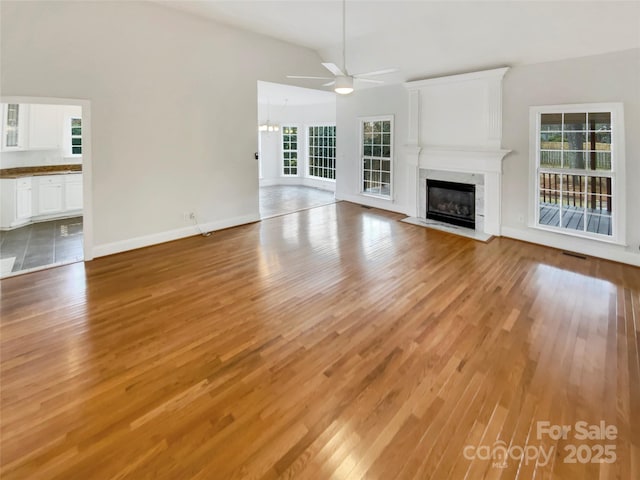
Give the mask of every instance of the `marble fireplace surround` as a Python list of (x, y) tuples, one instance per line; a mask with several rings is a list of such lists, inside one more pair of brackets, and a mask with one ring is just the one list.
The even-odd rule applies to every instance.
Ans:
[[(502, 126), (502, 79), (507, 71), (507, 67), (492, 70), (442, 77), (406, 83), (409, 103), (409, 132), (403, 155), (410, 172), (407, 187), (415, 193), (415, 207), (408, 214), (420, 220), (426, 220), (426, 178), (472, 184), (476, 184), (476, 231), (497, 236), (501, 235), (502, 165), (503, 159), (510, 151), (501, 148)], [(434, 144), (444, 139), (447, 144), (443, 145)]]
[(427, 207), (427, 179), (475, 185), (475, 227), (477, 231), (484, 232), (484, 176), (478, 174), (462, 172), (451, 172), (439, 170), (419, 169), (419, 188), (418, 211), (418, 218), (422, 219), (426, 219)]
[(416, 200), (415, 217), (426, 220), (426, 178), (472, 184), (476, 185), (476, 230), (491, 235), (500, 236), (501, 221), (501, 202), (502, 158), (510, 151), (506, 150), (493, 151), (463, 150), (424, 148), (417, 147), (413, 149), (408, 149), (407, 156), (412, 157), (415, 168)]

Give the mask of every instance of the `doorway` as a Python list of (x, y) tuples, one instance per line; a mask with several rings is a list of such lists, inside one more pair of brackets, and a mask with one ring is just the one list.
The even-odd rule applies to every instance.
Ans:
[(0, 184), (2, 195), (2, 206), (0, 210), (0, 278), (91, 259), (92, 220), (91, 215), (90, 106), (88, 101), (27, 97), (2, 97), (0, 104), (2, 115), (0, 127)]
[(258, 105), (259, 191), (260, 215), (262, 219), (328, 204), (335, 203), (336, 162), (335, 126), (336, 114), (335, 94), (331, 92), (258, 81)]

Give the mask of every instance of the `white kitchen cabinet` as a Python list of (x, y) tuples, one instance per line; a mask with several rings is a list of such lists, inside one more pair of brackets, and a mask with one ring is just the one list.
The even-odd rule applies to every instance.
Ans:
[(72, 152), (72, 131), (71, 118), (82, 119), (82, 107), (69, 105), (29, 104), (1, 104), (2, 119), (0, 126), (0, 135), (1, 139), (0, 150), (5, 151), (34, 150), (56, 150), (62, 152), (66, 156), (81, 157)]
[(35, 222), (67, 217), (82, 214), (83, 204), (83, 177), (81, 173), (63, 174), (0, 179), (0, 229), (7, 230)]
[(83, 208), (83, 185), (82, 174), (69, 174), (65, 176), (65, 211), (80, 210)]
[(38, 176), (38, 215), (48, 215), (61, 212), (63, 211), (63, 176), (59, 175), (50, 175), (46, 176)]
[(1, 138), (0, 150), (5, 151), (10, 151), (23, 150), (27, 144), (26, 140), (28, 125), (28, 106), (23, 104), (9, 104), (1, 103), (2, 117), (2, 121), (0, 122)]
[(15, 226), (16, 218), (16, 179), (10, 178), (5, 179), (0, 179), (0, 227), (3, 229), (9, 229)]
[(23, 220), (27, 220), (31, 218), (33, 213), (32, 204), (33, 195), (32, 188), (32, 177), (27, 177), (25, 178), (18, 178), (16, 182), (16, 219), (20, 221)]
[(29, 107), (29, 126), (28, 149), (57, 149), (61, 147), (63, 136), (63, 106), (55, 105), (48, 105), (32, 104), (27, 106)]
[(32, 181), (31, 177), (18, 178), (0, 179), (0, 228), (5, 229), (12, 229), (30, 223), (32, 218), (33, 210), (32, 212), (33, 198)]

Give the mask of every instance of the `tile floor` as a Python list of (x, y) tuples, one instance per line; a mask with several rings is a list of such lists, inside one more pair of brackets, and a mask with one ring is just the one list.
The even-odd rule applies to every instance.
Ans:
[(335, 203), (335, 196), (333, 192), (305, 186), (269, 186), (260, 188), (260, 212), (261, 218), (266, 218), (324, 205)]
[[(54, 264), (83, 260), (83, 242), (82, 217), (69, 218), (37, 223), (8, 231), (0, 231), (0, 256), (3, 269), (2, 275), (38, 267)], [(5, 272), (11, 265), (11, 258), (15, 259), (9, 273)]]

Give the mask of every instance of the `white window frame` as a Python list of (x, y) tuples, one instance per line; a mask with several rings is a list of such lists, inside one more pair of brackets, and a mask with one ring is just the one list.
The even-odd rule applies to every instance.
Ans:
[[(295, 124), (282, 124), (280, 130), (279, 142), (280, 158), (280, 176), (282, 177), (291, 178), (300, 177), (301, 165), (300, 146), (300, 142), (301, 138), (300, 131), (301, 129), (299, 125)], [(295, 151), (297, 155), (297, 164), (296, 168), (297, 174), (285, 174), (284, 171), (285, 168), (284, 163), (284, 152), (285, 154), (284, 145), (284, 141), (283, 137), (285, 134), (285, 128), (296, 128), (296, 140), (297, 148)], [(287, 150), (287, 152), (292, 152), (295, 150)]]
[(80, 147), (82, 151), (84, 146), (82, 143), (83, 138), (82, 133), (80, 135), (75, 135), (72, 133), (73, 129), (73, 120), (78, 119), (81, 123), (80, 127), (82, 132), (82, 118), (77, 116), (69, 116), (67, 121), (69, 137), (68, 141), (69, 153), (69, 157), (82, 157), (82, 153), (78, 154), (73, 152), (74, 145), (73, 144), (73, 138), (81, 138), (81, 143)]
[[(591, 103), (585, 104), (551, 105), (530, 107), (530, 197), (529, 202), (530, 208), (529, 227), (575, 237), (580, 237), (607, 243), (626, 245), (626, 235), (625, 222), (626, 216), (624, 112), (622, 103)], [(611, 171), (600, 171), (598, 176), (611, 177), (612, 218), (612, 236), (585, 231), (574, 230), (564, 227), (558, 227), (539, 224), (539, 209), (540, 187), (538, 156), (540, 149), (540, 123), (542, 114), (563, 113), (585, 113), (610, 112), (612, 129), (611, 136), (611, 159), (612, 167)], [(582, 175), (585, 170), (577, 170), (565, 169), (564, 174)]]
[[(394, 171), (395, 167), (394, 156), (395, 145), (394, 136), (394, 115), (380, 115), (376, 116), (372, 116), (358, 117), (359, 127), (358, 148), (359, 152), (358, 159), (360, 165), (359, 168), (359, 191), (360, 195), (364, 196), (392, 202), (394, 198)], [(390, 188), (389, 195), (376, 194), (364, 191), (364, 145), (363, 141), (364, 127), (364, 123), (371, 122), (378, 122), (381, 121), (390, 121), (390, 155), (389, 159), (390, 163)]]
[[(330, 182), (335, 182), (335, 178), (331, 179), (332, 178), (319, 177), (311, 175), (309, 172), (311, 165), (311, 157), (309, 154), (309, 150), (311, 147), (311, 137), (309, 134), (309, 129), (313, 127), (336, 127), (336, 123), (325, 123), (319, 122), (305, 125), (305, 130), (306, 134), (305, 139), (305, 172), (304, 176), (316, 180), (320, 180)], [(336, 175), (337, 159), (337, 152), (334, 161), (334, 176)], [(336, 135), (334, 138), (334, 149), (336, 149), (337, 129), (336, 131)]]

